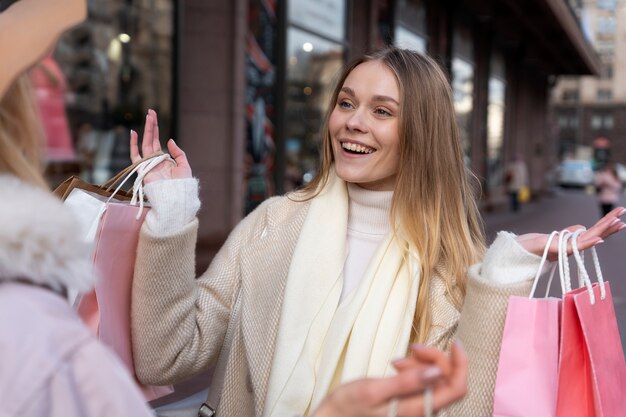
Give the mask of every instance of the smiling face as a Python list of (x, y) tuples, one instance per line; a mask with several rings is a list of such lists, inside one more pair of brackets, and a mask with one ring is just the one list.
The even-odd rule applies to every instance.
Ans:
[(399, 118), (400, 95), (397, 81), (392, 71), (380, 61), (368, 61), (360, 64), (347, 76), (339, 93), (335, 107), (331, 113), (328, 125), (332, 145), (336, 174), (346, 182), (355, 183), (364, 188), (372, 190), (393, 190), (400, 159)]

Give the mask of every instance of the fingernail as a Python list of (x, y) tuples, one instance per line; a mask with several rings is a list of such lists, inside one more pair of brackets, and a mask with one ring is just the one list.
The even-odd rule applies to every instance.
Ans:
[(619, 230), (621, 230), (625, 228), (626, 226), (626, 224), (622, 224), (618, 229)]
[(435, 366), (429, 366), (422, 371), (422, 378), (427, 381), (433, 380), (438, 378), (440, 377), (442, 373), (440, 368)]
[(131, 136), (135, 131), (133, 129), (130, 129)]
[(619, 216), (621, 216), (626, 213), (626, 208), (624, 208), (620, 211)]
[(617, 218), (613, 220), (610, 224), (610, 226), (612, 226), (621, 221), (621, 220)]
[(395, 367), (398, 364), (402, 363), (406, 358), (402, 357), (403, 358), (398, 358), (391, 361), (391, 362)]
[(600, 239), (600, 240), (596, 242), (596, 246), (598, 244), (604, 243), (604, 240)]

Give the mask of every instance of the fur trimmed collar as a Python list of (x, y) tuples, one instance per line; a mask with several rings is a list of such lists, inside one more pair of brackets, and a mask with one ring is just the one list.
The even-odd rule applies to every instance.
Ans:
[(0, 178), (0, 261), (0, 282), (23, 278), (39, 284), (45, 284), (59, 291), (63, 287), (83, 292), (92, 286), (93, 276), (91, 266), (88, 256), (88, 248), (78, 237), (78, 225), (71, 214), (59, 200), (46, 191), (33, 186), (13, 176), (2, 174)]

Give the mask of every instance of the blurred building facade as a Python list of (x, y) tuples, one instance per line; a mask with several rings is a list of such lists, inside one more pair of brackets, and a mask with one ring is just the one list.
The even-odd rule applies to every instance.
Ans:
[(597, 0), (591, 1), (571, 0), (570, 2), (580, 19), (585, 34), (592, 44), (599, 57), (601, 65), (600, 73), (596, 76), (570, 77), (559, 77), (551, 96), (554, 132), (559, 145), (560, 156), (563, 158), (594, 159), (594, 143), (601, 143), (598, 138), (609, 138), (611, 157), (615, 162), (626, 163), (626, 0)]
[(62, 56), (63, 41), (73, 45), (76, 57), (64, 63), (70, 75), (82, 59), (106, 70), (89, 72), (78, 79), (103, 84), (85, 94), (83, 103), (76, 92), (69, 110), (73, 133), (79, 137), (94, 130), (113, 131), (123, 139), (113, 141), (112, 154), (126, 154), (127, 127), (139, 129), (148, 106), (159, 111), (164, 141), (172, 134), (186, 151), (196, 176), (200, 178), (203, 206), (200, 213), (199, 254), (207, 254), (220, 245), (236, 223), (264, 199), (296, 188), (311, 180), (317, 167), (321, 125), (335, 78), (345, 62), (369, 50), (393, 43), (432, 55), (449, 74), (467, 163), (482, 181), (485, 206), (504, 204), (504, 165), (515, 155), (523, 156), (530, 168), (532, 189), (539, 191), (544, 187), (544, 175), (558, 160), (558, 146), (548, 131), (547, 109), (550, 80), (556, 75), (594, 74), (600, 70), (598, 60), (582, 33), (577, 18), (565, 0), (317, 0), (189, 0), (182, 2), (163, 0), (120, 0), (111, 2), (90, 2), (90, 21), (63, 40), (55, 56)]

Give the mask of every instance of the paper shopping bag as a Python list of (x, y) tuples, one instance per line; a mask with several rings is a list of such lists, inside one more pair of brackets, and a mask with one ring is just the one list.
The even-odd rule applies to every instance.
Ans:
[(584, 287), (567, 293), (564, 299), (562, 330), (561, 358), (559, 366), (559, 380), (557, 417), (599, 417), (622, 416), (626, 411), (626, 367), (609, 282), (593, 283), (591, 289)]
[(556, 400), (558, 373), (559, 331), (561, 300), (556, 298), (535, 299), (523, 297), (510, 297), (507, 312), (500, 353), (494, 396), (493, 417), (554, 417), (556, 410)]
[[(555, 417), (556, 411), (558, 372), (559, 338), (561, 306), (561, 299), (548, 297), (548, 292), (544, 298), (533, 298), (553, 239), (559, 235), (559, 247), (563, 241), (559, 232), (552, 232), (546, 244), (541, 262), (535, 277), (530, 297), (511, 296), (509, 300), (501, 345), (494, 395), (493, 417)], [(547, 288), (548, 290), (556, 269), (553, 267)], [(561, 278), (561, 288), (564, 289), (564, 282)]]
[[(134, 373), (131, 344), (130, 317), (131, 292), (136, 252), (140, 229), (148, 209), (132, 205), (128, 202), (114, 199), (118, 195), (107, 186), (97, 186), (85, 187), (81, 181), (69, 179), (63, 189), (57, 189), (57, 195), (65, 195), (65, 205), (76, 214), (83, 238), (91, 247), (91, 255), (94, 269), (97, 279), (93, 290), (86, 294), (80, 295), (76, 304), (78, 314), (97, 335), (100, 340), (114, 351), (133, 375)], [(139, 385), (147, 401), (158, 398), (173, 392), (172, 386), (147, 386)], [(128, 168), (125, 172), (127, 179), (132, 173)], [(111, 186), (123, 178), (119, 176)]]

